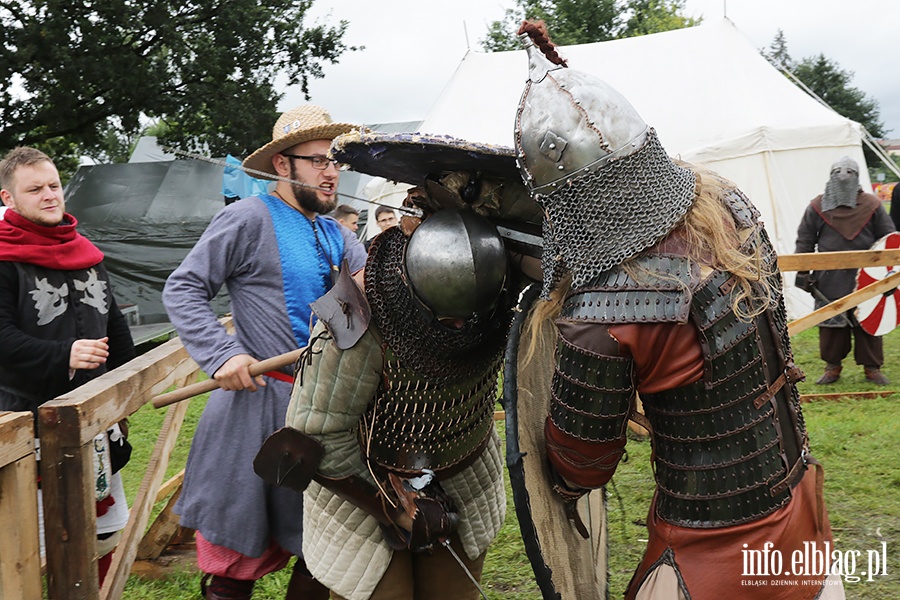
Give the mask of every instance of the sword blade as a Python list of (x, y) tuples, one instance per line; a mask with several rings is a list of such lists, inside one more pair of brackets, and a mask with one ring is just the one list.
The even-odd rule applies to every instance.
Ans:
[(460, 566), (484, 599), (484, 600), (488, 600), (486, 594), (472, 574), (458, 555), (451, 547), (449, 538), (442, 543), (450, 553)]

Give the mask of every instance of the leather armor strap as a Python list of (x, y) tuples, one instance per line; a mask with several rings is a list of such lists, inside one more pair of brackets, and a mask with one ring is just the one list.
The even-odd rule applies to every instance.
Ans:
[(795, 462), (785, 477), (781, 481), (770, 487), (770, 492), (772, 496), (776, 496), (780, 494), (788, 488), (798, 482), (804, 473), (806, 465), (805, 461), (801, 458)]
[(754, 407), (758, 409), (771, 400), (786, 383), (793, 383), (800, 381), (804, 378), (803, 371), (794, 365), (790, 365), (773, 383), (769, 385), (766, 391), (754, 401)]

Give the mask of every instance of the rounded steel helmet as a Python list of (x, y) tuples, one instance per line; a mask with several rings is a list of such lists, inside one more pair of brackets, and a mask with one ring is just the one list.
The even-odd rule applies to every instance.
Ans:
[(437, 318), (468, 318), (485, 312), (493, 308), (504, 286), (507, 268), (505, 248), (497, 229), (486, 219), (469, 210), (440, 210), (423, 221), (412, 234), (405, 253), (405, 268), (408, 281), (415, 296)]

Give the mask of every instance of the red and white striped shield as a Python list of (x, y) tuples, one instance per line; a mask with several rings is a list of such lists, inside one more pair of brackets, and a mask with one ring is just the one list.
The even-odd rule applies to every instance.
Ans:
[[(882, 336), (893, 330), (898, 324), (898, 316), (900, 316), (900, 293), (897, 289), (893, 289), (888, 292), (870, 299), (857, 306), (855, 314), (860, 326), (871, 335)], [(900, 265), (893, 266), (872, 266), (859, 269), (857, 276), (857, 291), (873, 283), (881, 280), (900, 269)], [(871, 248), (873, 250), (900, 249), (900, 233), (893, 232), (877, 241)]]

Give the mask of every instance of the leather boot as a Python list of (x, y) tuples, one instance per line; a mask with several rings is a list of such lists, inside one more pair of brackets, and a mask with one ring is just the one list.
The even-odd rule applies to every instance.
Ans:
[(824, 373), (815, 383), (819, 385), (825, 385), (832, 384), (839, 380), (843, 366), (839, 365), (827, 364)]
[(330, 596), (330, 591), (324, 585), (313, 578), (306, 565), (304, 560), (298, 557), (297, 561), (295, 564), (285, 597), (285, 600), (328, 600)]
[(865, 367), (864, 370), (866, 380), (877, 385), (885, 386), (890, 384), (889, 379), (876, 367)]
[[(251, 600), (253, 587), (256, 582), (250, 581), (236, 580), (216, 577), (216, 582), (210, 582), (214, 576), (206, 572), (201, 579), (200, 583), (202, 599), (211, 600)], [(223, 583), (229, 588), (233, 588), (234, 594), (223, 595), (214, 591), (209, 588), (217, 588), (222, 587)]]

